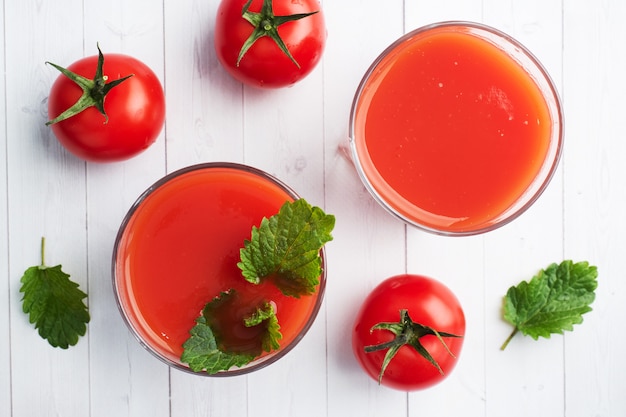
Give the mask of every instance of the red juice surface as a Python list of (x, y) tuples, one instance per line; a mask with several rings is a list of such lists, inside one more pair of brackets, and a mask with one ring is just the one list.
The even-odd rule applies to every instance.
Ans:
[(290, 343), (304, 327), (315, 306), (318, 294), (298, 299), (283, 296), (272, 284), (253, 285), (244, 280), (237, 265), (240, 249), (250, 236), (252, 226), (258, 226), (262, 218), (275, 215), (286, 200), (293, 201), (293, 197), (278, 185), (256, 174), (233, 168), (211, 167), (187, 172), (168, 181), (147, 196), (141, 203), (130, 219), (118, 245), (116, 272), (116, 280), (120, 301), (129, 322), (152, 349), (169, 359), (179, 363), (182, 347), (205, 304), (224, 291), (235, 289), (242, 310), (255, 308), (263, 300), (274, 301), (282, 335), (281, 347)]
[(382, 59), (365, 84), (356, 108), (354, 130), (355, 145), (361, 167), (374, 191), (398, 213), (429, 228), (451, 231), (471, 230), (490, 223), (515, 203), (531, 184), (542, 167), (550, 145), (552, 124), (548, 105), (539, 87), (523, 68), (504, 51), (471, 33), (436, 29), (429, 33), (423, 33), (396, 46), (392, 52)]

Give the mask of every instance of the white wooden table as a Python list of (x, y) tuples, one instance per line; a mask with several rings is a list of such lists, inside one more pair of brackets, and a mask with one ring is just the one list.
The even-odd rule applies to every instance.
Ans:
[[(329, 35), (323, 63), (306, 79), (289, 90), (262, 91), (241, 87), (217, 64), (212, 45), (212, 29), (218, 0), (111, 0), (107, 2), (72, 0), (4, 0), (0, 13), (0, 133), (0, 416), (22, 417), (307, 416), (469, 416), (621, 417), (626, 415), (626, 337), (622, 327), (626, 316), (626, 277), (622, 262), (626, 256), (626, 133), (624, 98), (626, 94), (626, 3), (622, 0), (464, 0), (448, 1), (400, 0), (323, 1)], [(303, 341), (281, 361), (257, 373), (235, 378), (205, 378), (171, 370), (140, 347), (122, 322), (112, 294), (110, 266), (114, 236), (123, 217), (138, 195), (158, 178), (178, 168), (205, 161), (245, 162), (276, 175), (313, 203), (336, 215), (335, 240), (328, 245), (328, 286), (321, 314)], [(340, 149), (346, 142), (350, 104), (361, 75), (381, 50), (406, 31), (438, 20), (475, 20), (508, 32), (530, 48), (548, 68), (563, 97), (566, 121), (566, 145), (558, 173), (538, 203), (516, 221), (497, 231), (471, 238), (441, 238), (409, 228), (383, 211), (368, 195)], [(466, 310), (468, 328), (460, 364), (445, 382), (429, 390), (408, 394), (379, 387), (358, 368), (350, 349), (350, 329), (356, 309), (367, 293), (385, 277), (402, 272), (423, 273), (439, 279), (455, 290)], [(85, 163), (65, 152), (45, 125), (48, 90), (58, 73), (43, 62), (68, 63), (94, 53), (98, 41), (105, 52), (120, 52), (135, 56), (153, 68), (165, 86), (168, 109), (166, 127), (154, 146), (138, 157), (123, 163), (103, 165)], [(563, 259), (588, 260), (599, 267), (599, 284), (594, 309), (572, 333), (536, 341), (518, 335), (503, 353), (498, 349), (511, 330), (500, 316), (501, 300), (508, 287)], [(19, 279), (26, 268), (39, 262), (39, 240), (46, 236), (48, 265), (60, 264), (87, 292), (92, 319), (86, 337), (67, 351), (52, 348), (36, 334), (21, 310)]]

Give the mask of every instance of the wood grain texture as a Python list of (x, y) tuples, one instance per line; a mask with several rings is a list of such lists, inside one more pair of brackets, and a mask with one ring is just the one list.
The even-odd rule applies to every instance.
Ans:
[(46, 99), (51, 83), (59, 73), (44, 64), (46, 59), (55, 60), (82, 55), (81, 43), (71, 45), (72, 28), (80, 28), (82, 18), (78, 2), (68, 2), (69, 10), (59, 10), (48, 3), (28, 2), (9, 2), (5, 4), (5, 31), (10, 42), (5, 42), (7, 163), (8, 191), (8, 231), (10, 250), (9, 273), (11, 332), (11, 375), (12, 415), (89, 415), (89, 389), (88, 342), (84, 342), (67, 351), (52, 349), (37, 333), (21, 311), (19, 279), (28, 266), (40, 264), (39, 243), (42, 236), (47, 239), (46, 259), (49, 266), (60, 264), (83, 288), (87, 289), (85, 178), (85, 164), (66, 154), (44, 125), (46, 118)]
[(626, 404), (623, 393), (626, 358), (621, 354), (626, 348), (626, 340), (615, 333), (614, 326), (626, 317), (624, 298), (626, 294), (626, 284), (620, 271), (626, 245), (626, 225), (622, 210), (626, 199), (626, 168), (623, 161), (626, 156), (626, 130), (621, 113), (626, 86), (623, 75), (626, 68), (626, 57), (620, 45), (626, 37), (626, 30), (622, 23), (626, 17), (626, 5), (622, 3), (602, 2), (591, 8), (586, 2), (574, 1), (565, 5), (565, 20), (564, 77), (569, 147), (565, 155), (565, 250), (567, 258), (588, 259), (599, 267), (599, 284), (593, 313), (584, 319), (584, 332), (576, 331), (566, 335), (565, 344), (566, 409), (570, 417), (624, 415)]
[[(366, 416), (415, 417), (425, 415), (487, 417), (515, 416), (609, 417), (626, 415), (624, 387), (626, 337), (610, 330), (626, 316), (626, 285), (619, 268), (626, 249), (626, 221), (622, 211), (626, 201), (626, 133), (622, 113), (626, 71), (625, 36), (626, 4), (620, 0), (586, 1), (493, 0), (401, 1), (323, 1), (329, 39), (322, 62), (308, 78), (288, 89), (267, 91), (241, 86), (220, 67), (213, 49), (213, 26), (219, 0), (111, 0), (106, 5), (80, 0), (4, 0), (0, 11), (0, 66), (5, 71), (0, 86), (0, 130), (5, 140), (0, 147), (0, 358), (0, 417), (56, 416), (71, 417), (264, 417), (275, 416), (320, 417)], [(126, 212), (141, 193), (162, 176), (183, 167), (210, 161), (241, 162), (260, 168), (289, 184), (302, 196), (338, 218), (333, 241), (327, 245), (328, 280), (324, 304), (315, 323), (301, 343), (282, 360), (252, 375), (229, 378), (201, 377), (170, 369), (140, 346), (121, 320), (111, 286), (111, 258), (115, 236)], [(538, 202), (514, 223), (485, 235), (463, 238), (436, 237), (404, 225), (380, 208), (363, 187), (346, 152), (350, 108), (356, 88), (371, 62), (392, 42), (407, 31), (441, 20), (474, 20), (502, 29), (526, 45), (546, 66), (563, 98), (566, 123), (565, 153), (553, 181)], [(457, 294), (466, 312), (467, 332), (458, 367), (443, 383), (427, 391), (408, 394), (380, 387), (360, 370), (351, 352), (350, 331), (360, 302), (373, 287), (388, 276), (406, 272), (425, 274), (441, 280)], [(44, 61), (65, 65), (95, 52), (97, 42), (105, 52), (126, 53), (146, 62), (161, 79), (166, 93), (167, 123), (152, 148), (127, 162), (106, 165), (81, 162), (66, 152), (45, 126), (47, 94), (58, 73)], [(538, 270), (563, 259), (588, 260), (599, 267), (600, 282), (593, 310), (573, 332), (537, 341), (518, 335), (503, 353), (498, 349), (512, 328), (501, 319), (502, 297), (510, 286), (531, 278)], [(40, 236), (48, 238), (47, 262), (58, 264), (88, 291), (92, 319), (87, 336), (67, 352), (52, 348), (38, 336), (21, 310), (19, 279), (26, 268), (39, 262)]]
[[(170, 370), (139, 345), (121, 320), (112, 291), (111, 274), (111, 264), (113, 245), (120, 224), (127, 211), (141, 193), (166, 173), (165, 130), (148, 150), (137, 157), (119, 164), (89, 164), (87, 169), (88, 256), (89, 260), (90, 308), (93, 317), (90, 327), (90, 360), (91, 416), (130, 415), (146, 414), (157, 417), (169, 415)], [(85, 54), (93, 55), (96, 43), (106, 50), (133, 56), (148, 65), (165, 84), (163, 4), (158, 2), (119, 2), (103, 7), (98, 3), (84, 2), (83, 32)]]
[[(328, 245), (330, 261), (326, 301), (327, 345), (327, 368), (328, 416), (354, 415), (367, 416), (385, 415), (405, 416), (407, 412), (406, 395), (379, 387), (360, 371), (352, 353), (350, 332), (361, 300), (375, 285), (386, 277), (403, 271), (405, 267), (405, 227), (386, 214), (371, 198), (360, 182), (353, 165), (344, 153), (348, 140), (348, 127), (351, 104), (358, 84), (372, 61), (395, 39), (402, 34), (403, 10), (401, 2), (392, 2), (381, 8), (378, 1), (359, 1), (357, 7), (349, 2), (324, 2), (329, 35), (324, 61), (324, 69), (326, 165), (326, 209), (336, 216), (335, 240)], [(346, 15), (359, 22), (359, 30), (346, 31)]]
[[(1, 308), (0, 319), (0, 364), (0, 414), (10, 416), (12, 403), (11, 382), (11, 366), (10, 325), (12, 312), (10, 302), (11, 287), (9, 279), (0, 279), (0, 304)], [(3, 139), (0, 145), (0, 277), (9, 277), (9, 248), (8, 225), (8, 194), (6, 120), (6, 100), (0, 100), (0, 135)], [(4, 48), (5, 40), (4, 7), (0, 11), (0, 68), (5, 68), (5, 52)], [(6, 97), (5, 83), (0, 81), (0, 97)]]
[[(563, 231), (562, 180), (559, 170), (539, 201), (520, 218), (508, 227), (485, 237), (486, 281), (486, 314), (493, 319), (486, 331), (487, 383), (486, 387), (487, 409), (488, 415), (509, 415), (516, 416), (539, 415), (564, 416), (563, 342), (561, 337), (537, 341), (519, 335), (503, 353), (497, 349), (511, 330), (510, 326), (501, 324), (495, 319), (501, 308), (502, 297), (510, 285), (515, 285), (522, 280), (528, 280), (541, 269), (553, 262), (560, 262), (563, 256)], [(558, 90), (562, 91), (561, 77), (562, 23), (562, 6), (560, 2), (552, 2), (548, 5), (538, 2), (528, 2), (521, 7), (520, 3), (491, 1), (485, 4), (483, 15), (486, 22), (512, 35), (537, 56), (548, 70), (554, 81)], [(516, 406), (511, 407), (514, 398)]]

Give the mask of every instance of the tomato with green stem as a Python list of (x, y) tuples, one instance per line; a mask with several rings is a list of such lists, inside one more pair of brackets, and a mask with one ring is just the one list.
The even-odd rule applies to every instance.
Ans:
[(375, 288), (365, 299), (356, 317), (352, 333), (352, 346), (354, 355), (365, 372), (382, 385), (399, 390), (410, 391), (428, 388), (440, 382), (448, 376), (455, 366), (462, 348), (465, 331), (465, 316), (459, 301), (453, 292), (440, 281), (421, 275), (403, 274), (386, 279)]
[(52, 85), (48, 101), (48, 112), (51, 119), (47, 123), (60, 143), (71, 153), (84, 160), (95, 162), (109, 162), (125, 160), (139, 154), (155, 142), (163, 127), (165, 118), (165, 100), (163, 88), (156, 74), (144, 63), (130, 56), (119, 54), (103, 54), (98, 46), (98, 55), (80, 59), (66, 68), (51, 63), (61, 74)]
[(318, 0), (301, 0), (296, 2), (289, 0), (222, 0), (219, 6), (215, 25), (214, 44), (218, 60), (231, 76), (245, 84), (265, 88), (277, 88), (291, 86), (305, 77), (316, 67), (324, 51), (327, 34), (323, 12)]

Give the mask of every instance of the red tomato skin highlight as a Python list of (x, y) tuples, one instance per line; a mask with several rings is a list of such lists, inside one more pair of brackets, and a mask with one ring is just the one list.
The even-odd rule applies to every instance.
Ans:
[[(388, 330), (369, 330), (375, 325), (382, 322), (398, 322), (400, 317), (399, 309), (406, 309), (414, 322), (431, 327), (439, 332), (445, 332), (464, 336), (466, 323), (464, 313), (457, 298), (450, 289), (437, 280), (421, 275), (404, 274), (391, 277), (380, 283), (365, 299), (356, 317), (352, 334), (352, 346), (354, 355), (360, 365), (370, 377), (377, 381), (386, 350), (367, 353), (363, 350), (365, 346), (377, 345), (391, 340), (396, 336)], [(443, 381), (455, 368), (463, 345), (464, 337), (456, 338), (447, 337), (442, 338), (454, 356), (450, 354), (435, 336), (427, 335), (420, 339), (421, 343), (438, 363), (444, 375), (410, 346), (402, 346), (389, 364), (383, 376), (381, 384), (390, 388), (403, 391), (412, 391), (426, 389)]]
[[(296, 21), (286, 22), (278, 27), (278, 32), (300, 68), (296, 66), (271, 38), (265, 36), (257, 40), (243, 57), (237, 67), (238, 56), (242, 46), (253, 31), (253, 26), (243, 18), (241, 12), (247, 0), (222, 0), (218, 8), (215, 26), (214, 45), (217, 57), (221, 64), (232, 77), (245, 84), (261, 88), (276, 88), (289, 87), (306, 77), (317, 65), (322, 57), (327, 36), (324, 14), (318, 0), (305, 0), (297, 2), (281, 0), (273, 0), (273, 11), (276, 16), (319, 11), (314, 14)], [(263, 0), (253, 0), (249, 10), (253, 12), (260, 12)]]
[[(58, 140), (66, 149), (79, 158), (93, 162), (114, 162), (128, 159), (142, 152), (155, 142), (163, 127), (165, 119), (165, 100), (163, 88), (158, 78), (150, 68), (140, 61), (132, 57), (119, 54), (104, 54), (103, 74), (108, 77), (107, 83), (133, 73), (134, 75), (109, 91), (104, 100), (104, 108), (109, 121), (94, 107), (90, 107), (72, 117), (49, 126)], [(72, 106), (82, 94), (82, 89), (66, 76), (61, 74), (52, 85), (48, 101), (49, 118), (53, 118)], [(89, 79), (94, 79), (98, 56), (91, 56), (78, 60), (66, 68)]]

